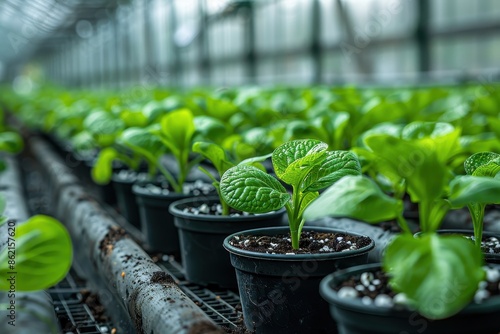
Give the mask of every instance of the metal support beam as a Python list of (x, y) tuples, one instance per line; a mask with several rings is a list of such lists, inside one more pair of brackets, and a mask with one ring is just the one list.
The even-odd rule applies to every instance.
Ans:
[(246, 76), (248, 77), (250, 82), (255, 83), (257, 75), (257, 63), (256, 65), (257, 58), (255, 44), (255, 26), (254, 3), (251, 1), (247, 1), (246, 10), (244, 13), (245, 17), (244, 38), (246, 56), (247, 70)]
[(310, 47), (311, 51), (311, 55), (313, 63), (313, 83), (320, 83), (322, 80), (322, 63), (321, 34), (321, 9), (319, 0), (313, 0), (311, 5), (312, 7), (312, 13), (311, 18), (312, 22), (311, 35), (311, 43)]
[(180, 50), (175, 41), (175, 34), (177, 29), (177, 25), (176, 0), (170, 0), (170, 25), (169, 44), (172, 51), (172, 60), (170, 66), (170, 72), (172, 76), (174, 85), (180, 86), (181, 82), (181, 77), (183, 72), (182, 63), (180, 59)]
[(417, 19), (417, 25), (415, 34), (415, 38), (418, 46), (418, 65), (419, 71), (423, 73), (431, 71), (430, 52), (430, 28), (429, 24), (430, 18), (430, 4), (429, 0), (420, 0), (416, 2), (418, 16)]
[(207, 8), (207, 0), (198, 0), (198, 4), (200, 20), (199, 35), (198, 34), (199, 52), (199, 65), (202, 81), (205, 84), (210, 84), (210, 64), (208, 35), (209, 27), (209, 22), (206, 10)]

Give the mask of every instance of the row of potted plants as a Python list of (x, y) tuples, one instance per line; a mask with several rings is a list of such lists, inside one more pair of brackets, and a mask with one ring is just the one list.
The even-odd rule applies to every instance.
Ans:
[[(497, 270), (483, 269), (482, 238), (482, 216), (486, 204), (498, 202), (497, 157), (494, 152), (478, 153), (465, 160), (469, 154), (497, 144), (496, 136), (485, 138), (483, 133), (471, 134), (485, 125), (476, 119), (474, 125), (464, 123), (448, 111), (451, 98), (443, 91), (438, 89), (415, 93), (410, 99), (397, 93), (371, 96), (365, 104), (356, 100), (359, 96), (346, 89), (331, 94), (337, 99), (322, 105), (318, 100), (323, 91), (313, 93), (304, 89), (302, 102), (315, 99), (316, 105), (307, 107), (289, 103), (279, 91), (272, 95), (271, 105), (288, 106), (288, 112), (325, 108), (326, 123), (317, 128), (328, 129), (323, 133), (345, 144), (347, 136), (342, 131), (342, 116), (329, 111), (331, 105), (347, 107), (349, 118), (357, 113), (359, 123), (351, 123), (351, 129), (380, 124), (347, 141), (354, 144), (351, 151), (336, 150), (336, 145), (316, 139), (287, 140), (273, 148), (270, 155), (265, 149), (247, 160), (228, 150), (203, 129), (203, 121), (196, 124), (192, 110), (176, 108), (160, 112), (157, 121), (145, 126), (132, 126), (119, 131), (112, 144), (102, 148), (93, 170), (94, 180), (102, 182), (111, 178), (114, 159), (135, 168), (145, 161), (151, 181), (158, 173), (169, 186), (168, 194), (181, 192), (190, 167), (197, 165), (202, 156), (212, 163), (204, 169), (220, 198), (202, 204), (202, 197), (158, 203), (158, 225), (166, 226), (168, 209), (176, 216), (175, 225), (179, 227), (181, 244), (193, 243), (182, 252), (182, 259), (188, 278), (199, 283), (234, 287), (234, 280), (227, 280), (231, 275), (219, 275), (229, 262), (220, 266), (207, 262), (213, 258), (221, 259), (222, 242), (231, 255), (231, 262), (236, 271), (246, 326), (259, 332), (332, 332), (336, 327), (329, 316), (326, 303), (321, 304), (318, 293), (320, 281), (331, 272), (365, 262), (367, 253), (375, 245), (365, 237), (330, 229), (304, 228), (305, 221), (327, 215), (349, 217), (373, 223), (395, 219), (403, 231), (388, 247), (382, 265), (365, 269), (356, 277), (349, 271), (338, 271), (346, 278), (361, 283), (351, 287), (342, 285), (337, 273), (323, 280), (322, 287), (333, 292), (321, 292), (327, 300), (340, 299), (332, 311), (342, 332), (387, 332), (383, 329), (358, 327), (370, 322), (361, 319), (372, 311), (387, 320), (387, 307), (380, 312), (371, 310), (397, 303), (392, 299), (360, 291), (374, 289), (384, 280), (390, 282), (383, 287), (391, 290), (403, 303), (428, 319), (448, 319), (462, 310), (479, 292), (476, 288)], [(447, 210), (468, 205), (473, 219), (475, 244), (460, 236), (447, 236), (436, 233)], [(418, 217), (422, 234), (415, 238), (407, 223), (403, 212), (405, 195), (418, 207)], [(481, 104), (489, 98), (481, 96), (459, 110), (466, 119), (464, 108), (472, 115), (498, 116)], [(209, 214), (221, 217), (231, 209), (239, 210), (248, 225), (236, 223), (235, 215), (223, 220), (220, 233), (213, 233), (215, 223)], [(397, 331), (415, 331), (410, 311), (398, 313)], [(174, 173), (159, 162), (167, 148), (178, 163), (178, 172)], [(288, 219), (288, 227), (259, 230), (245, 230), (252, 227), (280, 225), (284, 211)], [(232, 101), (243, 100), (254, 106), (255, 115), (261, 112), (257, 96), (245, 99), (239, 95)], [(223, 116), (229, 105), (206, 97), (206, 105), (217, 104)], [(369, 309), (346, 317), (345, 310), (353, 311), (352, 301)], [(441, 332), (452, 320), (425, 323)], [(498, 330), (494, 322), (484, 320), (483, 332)], [(403, 112), (408, 102), (414, 103), (418, 116)], [(164, 245), (167, 235), (178, 235), (164, 231), (155, 235)], [(480, 306), (482, 317), (498, 311), (494, 297), (493, 308), (486, 312)], [(387, 106), (400, 107), (394, 115), (382, 113)], [(451, 283), (459, 287), (459, 292), (449, 298)], [(205, 231), (218, 235), (213, 243), (208, 241)], [(187, 261), (192, 259), (204, 260), (190, 267)], [(406, 123), (407, 117), (418, 118), (423, 115), (422, 120)], [(103, 132), (94, 131), (93, 137), (102, 138)], [(231, 115), (249, 116), (240, 110)], [(396, 123), (378, 123), (381, 118)], [(301, 128), (288, 121), (290, 129)], [(450, 122), (435, 122), (447, 117)], [(459, 176), (461, 169), (470, 175)], [(152, 236), (144, 225), (143, 232)], [(272, 169), (267, 163), (271, 157)]]

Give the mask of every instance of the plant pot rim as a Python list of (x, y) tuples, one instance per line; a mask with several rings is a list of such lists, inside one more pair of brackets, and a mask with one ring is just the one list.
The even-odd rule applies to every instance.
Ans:
[(218, 196), (203, 196), (195, 197), (191, 196), (191, 197), (178, 200), (172, 203), (169, 207), (169, 212), (174, 216), (190, 220), (209, 221), (241, 222), (242, 221), (254, 221), (268, 219), (274, 216), (277, 218), (284, 214), (285, 210), (284, 208), (272, 212), (261, 214), (253, 214), (246, 216), (228, 216), (205, 214), (195, 214), (182, 211), (179, 207), (188, 206), (192, 203), (207, 204), (221, 203)]
[[(458, 234), (471, 235), (475, 234), (473, 229), (459, 229), (453, 228), (455, 229), (440, 229), (436, 230), (436, 233), (441, 234)], [(483, 231), (483, 236), (485, 236), (500, 237), (500, 232), (488, 231)], [(420, 231), (413, 234), (416, 236), (423, 234), (424, 233)]]
[(289, 255), (283, 254), (271, 254), (245, 250), (236, 247), (229, 244), (229, 241), (234, 237), (243, 234), (247, 234), (266, 235), (271, 232), (285, 233), (289, 232), (289, 226), (283, 226), (281, 227), (274, 227), (250, 229), (231, 234), (224, 239), (223, 245), (226, 250), (232, 254), (248, 258), (254, 258), (264, 260), (296, 261), (311, 260), (321, 261), (324, 260), (331, 260), (337, 258), (346, 258), (361, 255), (359, 254), (367, 253), (375, 247), (375, 242), (371, 237), (357, 233), (328, 227), (310, 226), (304, 226), (302, 231), (316, 231), (336, 233), (340, 233), (369, 238), (372, 242), (368, 245), (356, 250), (351, 250), (340, 252), (333, 252), (317, 254), (308, 253), (304, 254), (293, 254)]
[(172, 191), (171, 191), (167, 194), (162, 193), (158, 194), (154, 194), (149, 191), (148, 189), (143, 186), (141, 186), (149, 183), (153, 184), (156, 182), (134, 182), (133, 186), (132, 187), (132, 191), (134, 195), (143, 197), (160, 199), (171, 198), (176, 198), (180, 199), (192, 196), (192, 195), (180, 193)]
[[(379, 307), (373, 305), (366, 305), (362, 303), (361, 298), (339, 298), (337, 292), (333, 290), (332, 286), (336, 285), (335, 281), (339, 276), (348, 275), (352, 275), (366, 271), (375, 271), (382, 268), (382, 263), (373, 263), (360, 265), (336, 271), (324, 277), (320, 284), (320, 294), (328, 303), (333, 304), (337, 307), (366, 314), (384, 316), (402, 317), (407, 318), (417, 311), (406, 309), (399, 309)], [(487, 311), (491, 312), (492, 307), (496, 308), (500, 310), (500, 296), (496, 296), (488, 299), (480, 304), (469, 304), (457, 314), (472, 314)]]
[[(471, 229), (440, 229), (435, 231), (437, 232), (435, 233), (442, 234), (450, 234), (465, 235), (463, 236), (470, 235), (474, 236), (474, 231)], [(500, 253), (484, 253), (483, 251), (484, 259), (487, 261), (494, 262), (498, 263), (500, 260)], [(500, 238), (500, 232), (487, 231), (483, 231), (482, 236), (485, 237), (495, 237)], [(417, 232), (414, 235), (415, 237), (419, 236), (423, 234), (422, 232)]]

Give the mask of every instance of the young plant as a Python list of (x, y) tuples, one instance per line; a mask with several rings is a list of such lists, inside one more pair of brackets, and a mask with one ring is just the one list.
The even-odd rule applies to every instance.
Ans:
[[(498, 190), (500, 187), (500, 180), (496, 178), (500, 170), (500, 155), (492, 152), (480, 152), (474, 154), (465, 160), (464, 167), (467, 175), (482, 177), (481, 179), (474, 178), (472, 179), (465, 177), (456, 180), (452, 184), (452, 188), (453, 194), (461, 194), (462, 201), (458, 203), (458, 199), (453, 198), (455, 205), (462, 204), (467, 205), (472, 219), (476, 246), (480, 249), (482, 240), (483, 228), (483, 221), (485, 208), (487, 204), (496, 204), (500, 203), (500, 193)], [(477, 194), (477, 190), (471, 191), (467, 187), (481, 188), (481, 197)], [(464, 197), (466, 193), (471, 194), (476, 197)]]
[(192, 146), (192, 141), (196, 131), (193, 113), (188, 109), (178, 109), (167, 114), (161, 118), (160, 124), (160, 128), (155, 131), (159, 139), (172, 154), (177, 162), (179, 173), (177, 179), (171, 178), (167, 178), (175, 192), (183, 193), (183, 185), (192, 167), (198, 164), (201, 158), (197, 158), (190, 161), (189, 156)]
[[(229, 169), (237, 165), (233, 162), (232, 162), (222, 147), (216, 144), (207, 142), (200, 141), (193, 144), (193, 152), (200, 154), (211, 162), (215, 168), (218, 174), (217, 178), (204, 168), (200, 166), (198, 168), (213, 181), (212, 185), (214, 186), (219, 196), (219, 198), (222, 208), (222, 215), (229, 215), (230, 208), (221, 195), (220, 186), (220, 182), (218, 179)], [(241, 162), (246, 163), (262, 170), (265, 170), (263, 166), (258, 162), (251, 159)]]
[(222, 177), (220, 183), (220, 190), (222, 198), (232, 207), (239, 210), (255, 213), (263, 213), (276, 210), (285, 207), (287, 212), (293, 249), (298, 249), (301, 232), (304, 224), (303, 212), (310, 203), (319, 196), (318, 191), (331, 185), (346, 175), (360, 175), (360, 166), (356, 156), (352, 152), (344, 151), (327, 151), (328, 145), (318, 140), (306, 139), (287, 142), (276, 148), (272, 154), (272, 161), (274, 170), (278, 179), (293, 187), (291, 196), (277, 179), (257, 168), (246, 164), (240, 164), (227, 170)]
[[(442, 319), (457, 313), (471, 301), (479, 283), (485, 276), (483, 265), (483, 255), (480, 249), (464, 237), (455, 235), (441, 235), (436, 233), (446, 212), (452, 208), (481, 205), (486, 202), (500, 201), (500, 180), (482, 176), (454, 176), (450, 174), (444, 158), (438, 153), (445, 154), (450, 143), (437, 138), (433, 141), (414, 141), (388, 136), (377, 135), (377, 138), (366, 139), (370, 147), (376, 147), (380, 151), (384, 145), (393, 153), (381, 154), (379, 166), (385, 166), (387, 175), (398, 176), (405, 181), (412, 200), (419, 204), (421, 236), (414, 238), (402, 214), (403, 206), (401, 199), (386, 196), (372, 180), (365, 177), (355, 177), (347, 176), (328, 189), (306, 209), (304, 216), (308, 221), (325, 216), (351, 217), (370, 223), (376, 223), (396, 218), (404, 232), (394, 238), (386, 250), (383, 260), (383, 269), (391, 276), (390, 283), (394, 290), (405, 294), (419, 313), (430, 319)], [(482, 168), (493, 172), (497, 168), (488, 162), (484, 164), (473, 164), (466, 169), (475, 170)], [(450, 289), (460, 289), (449, 298)], [(407, 162), (418, 154), (419, 159), (414, 159), (412, 165)]]
[[(218, 174), (219, 178), (229, 169), (236, 165), (228, 160), (226, 153), (219, 145), (213, 143), (203, 142), (195, 142), (193, 145), (193, 152), (199, 153), (205, 158), (211, 161), (216, 170)], [(208, 171), (204, 167), (199, 166), (198, 168), (204, 173), (212, 180), (212, 184), (215, 188), (219, 196), (220, 201), (222, 208), (222, 215), (228, 215), (230, 209), (227, 203), (221, 195), (220, 186), (220, 182)]]

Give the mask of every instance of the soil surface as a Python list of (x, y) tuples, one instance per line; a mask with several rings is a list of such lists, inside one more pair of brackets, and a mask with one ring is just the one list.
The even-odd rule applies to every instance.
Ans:
[(188, 334), (224, 334), (224, 331), (223, 331), (213, 324), (209, 322), (203, 321), (204, 322), (199, 322), (195, 324), (189, 329)]
[[(204, 195), (207, 196), (216, 195), (216, 190), (211, 184), (198, 180), (194, 182), (185, 182), (183, 186), (183, 193), (195, 196), (200, 196)], [(167, 181), (163, 180), (155, 182), (148, 183), (138, 183), (138, 186), (145, 190), (153, 195), (167, 195), (174, 191), (170, 186)]]
[[(202, 204), (199, 206), (191, 207), (187, 207), (183, 209), (183, 213), (188, 213), (196, 215), (203, 215), (222, 216), (222, 205), (218, 203), (213, 205)], [(229, 216), (233, 217), (244, 216), (255, 215), (250, 213), (237, 210), (230, 208)]]
[(173, 278), (169, 275), (166, 273), (162, 271), (157, 271), (152, 274), (150, 281), (151, 283), (170, 284), (175, 284), (175, 282)]
[[(404, 309), (408, 303), (408, 300), (404, 294), (393, 291), (389, 284), (389, 278), (386, 273), (380, 270), (373, 272), (365, 272), (356, 276), (352, 276), (334, 289), (337, 291), (339, 297), (344, 298), (360, 298), (362, 303), (366, 305), (374, 305), (378, 307), (383, 307)], [(480, 303), (491, 296), (500, 296), (500, 273), (497, 269), (485, 267), (487, 273), (486, 280), (481, 282), (474, 297), (474, 303)]]
[(109, 231), (105, 236), (100, 243), (99, 248), (102, 254), (108, 255), (112, 252), (114, 245), (117, 241), (122, 239), (126, 237), (127, 235), (126, 231), (123, 228), (119, 227), (113, 226), (109, 228)]
[(300, 254), (316, 254), (340, 252), (359, 249), (371, 244), (371, 239), (367, 237), (362, 237), (339, 233), (330, 233), (310, 231), (303, 231), (301, 237), (299, 244), (299, 249), (296, 250), (292, 249), (290, 234), (285, 235), (267, 236), (241, 235), (234, 237), (229, 243), (233, 246), (245, 250), (270, 254), (285, 254), (289, 255)]
[(109, 321), (108, 317), (105, 313), (105, 308), (101, 303), (97, 294), (92, 292), (88, 290), (82, 290), (81, 293), (83, 297), (83, 303), (85, 303), (90, 309), (97, 323), (105, 323)]
[[(481, 243), (481, 248), (484, 254), (496, 254), (500, 253), (500, 241), (498, 238), (494, 237), (483, 237)], [(473, 240), (474, 240), (474, 237), (469, 238)]]

